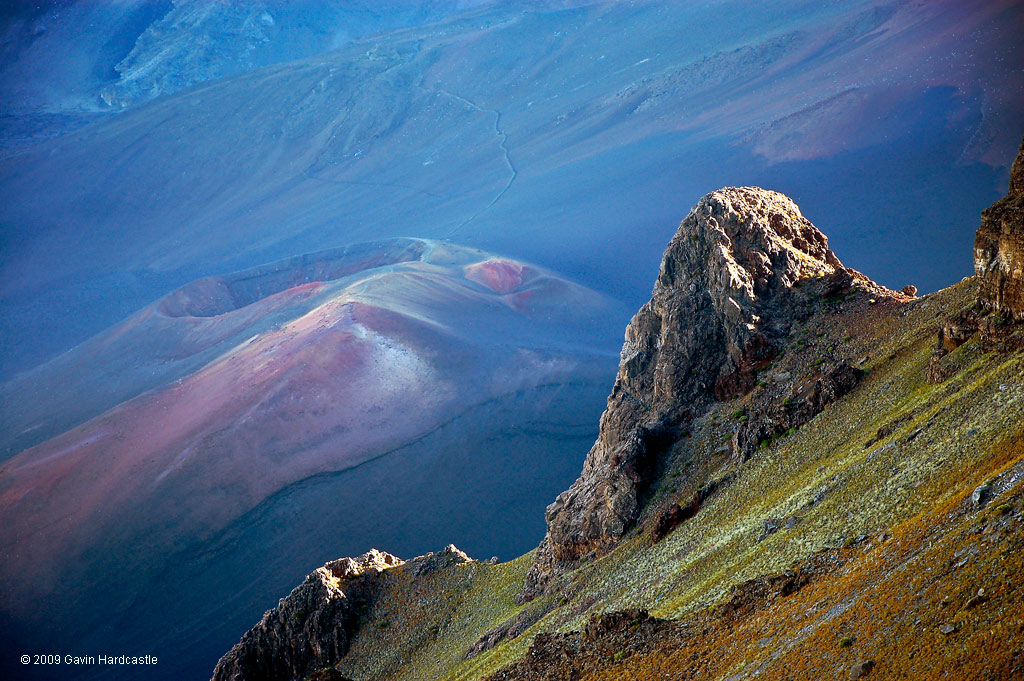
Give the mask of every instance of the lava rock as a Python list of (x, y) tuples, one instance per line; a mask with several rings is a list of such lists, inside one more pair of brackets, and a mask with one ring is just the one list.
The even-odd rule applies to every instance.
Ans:
[(417, 559), (418, 563), (413, 571), (414, 576), (420, 577), (454, 565), (470, 562), (472, 559), (465, 553), (452, 544), (448, 544), (443, 551), (435, 553), (430, 553)]
[(652, 542), (658, 542), (669, 534), (680, 524), (696, 515), (700, 508), (702, 499), (698, 491), (685, 506), (675, 503), (658, 515), (651, 533)]
[(874, 662), (871, 660), (867, 660), (856, 663), (850, 670), (849, 677), (851, 679), (859, 679), (869, 674), (874, 667)]
[[(829, 248), (826, 236), (801, 214), (795, 203), (783, 194), (752, 187), (718, 189), (701, 199), (683, 221), (665, 253), (651, 300), (640, 309), (626, 330), (617, 378), (601, 421), (598, 440), (588, 454), (581, 476), (546, 509), (547, 535), (536, 552), (520, 601), (547, 592), (557, 577), (583, 559), (611, 549), (640, 516), (642, 493), (651, 484), (659, 459), (672, 447), (683, 424), (714, 401), (748, 393), (757, 385), (756, 373), (774, 358), (790, 332), (793, 322), (807, 314), (807, 296), (838, 293), (868, 279), (844, 266)], [(807, 397), (807, 412), (812, 415), (855, 383), (858, 377), (845, 362), (836, 375), (823, 379)], [(814, 283), (797, 295), (793, 288), (800, 283)]]
[(379, 569), (400, 562), (389, 554), (373, 551), (358, 558), (335, 561), (317, 569), (274, 608), (266, 612), (259, 623), (247, 632), (218, 663), (211, 681), (273, 681), (277, 679), (305, 678), (309, 674), (331, 667), (345, 655), (350, 644), (350, 634), (359, 615), (343, 588), (366, 571)]
[(509, 620), (486, 632), (474, 643), (464, 655), (464, 659), (470, 659), (494, 647), (504, 641), (513, 639), (521, 635), (549, 611), (545, 610), (525, 610)]
[(1008, 194), (983, 212), (981, 223), (977, 231), (974, 246), (975, 271), (980, 283), (979, 304), (990, 311), (1003, 314), (1018, 320), (1024, 320), (1024, 140), (1012, 166)]
[(821, 376), (807, 389), (769, 407), (750, 414), (733, 435), (732, 440), (733, 458), (745, 462), (761, 444), (770, 438), (805, 424), (831, 404), (853, 390), (864, 375), (863, 371), (842, 361), (824, 369)]
[(386, 552), (374, 549), (356, 558), (343, 558), (329, 562), (312, 573), (273, 609), (268, 611), (217, 664), (211, 681), (279, 681), (293, 679), (319, 678), (328, 681), (345, 681), (333, 668), (346, 654), (360, 623), (360, 606), (373, 600), (381, 585), (381, 572), (396, 568), (407, 570), (417, 577), (471, 561), (469, 557), (453, 545), (448, 545), (443, 551), (428, 554), (406, 561)]
[(774, 518), (767, 518), (762, 523), (762, 531), (758, 538), (758, 541), (762, 541), (770, 535), (778, 531), (780, 527), (778, 519)]
[(972, 492), (971, 501), (975, 508), (983, 508), (987, 503), (992, 494), (991, 484), (985, 483), (980, 485)]

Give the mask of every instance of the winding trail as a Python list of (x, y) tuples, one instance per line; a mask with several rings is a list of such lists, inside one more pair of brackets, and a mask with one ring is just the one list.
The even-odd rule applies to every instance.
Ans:
[(426, 91), (444, 95), (463, 104), (472, 110), (481, 113), (492, 114), (494, 118), (493, 126), (495, 134), (499, 140), (499, 145), (503, 153), (503, 159), (509, 171), (509, 177), (505, 185), (492, 199), (488, 204), (471, 215), (453, 228), (447, 236), (449, 238), (458, 233), (461, 229), (494, 206), (508, 191), (518, 176), (518, 172), (511, 159), (507, 136), (501, 128), (501, 112), (496, 109), (484, 109), (471, 100), (439, 87), (428, 88), (422, 87)]

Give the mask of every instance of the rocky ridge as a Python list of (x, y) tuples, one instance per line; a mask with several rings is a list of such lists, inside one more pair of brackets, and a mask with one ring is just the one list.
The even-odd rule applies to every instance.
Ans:
[[(757, 372), (775, 359), (794, 322), (808, 315), (807, 301), (814, 296), (839, 296), (856, 286), (881, 296), (898, 296), (844, 265), (829, 248), (826, 236), (804, 217), (792, 200), (782, 194), (754, 187), (725, 188), (703, 197), (684, 219), (666, 251), (650, 302), (643, 306), (627, 327), (618, 375), (601, 422), (599, 438), (587, 456), (581, 477), (545, 511), (548, 530), (529, 574), (523, 596), (528, 599), (546, 591), (555, 577), (587, 555), (599, 554), (615, 544), (639, 517), (643, 492), (652, 484), (658, 458), (678, 439), (690, 420), (711, 403), (747, 394), (757, 384)], [(808, 420), (856, 384), (858, 373), (842, 363), (832, 368), (790, 408), (774, 410), (771, 416), (746, 424), (733, 440), (738, 455), (746, 458), (766, 437)]]
[(301, 679), (337, 664), (347, 653), (352, 638), (360, 624), (360, 606), (372, 597), (379, 585), (381, 572), (397, 568), (411, 570), (415, 576), (425, 575), (453, 565), (470, 562), (470, 558), (452, 544), (441, 551), (404, 561), (389, 553), (374, 549), (356, 558), (343, 558), (329, 562), (312, 573), (273, 609), (266, 612), (260, 621), (220, 660), (213, 673), (213, 681), (275, 681), (281, 679)]

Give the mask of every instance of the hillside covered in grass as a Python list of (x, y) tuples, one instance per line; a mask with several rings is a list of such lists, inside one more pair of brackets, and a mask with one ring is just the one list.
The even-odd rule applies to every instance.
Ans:
[[(707, 196), (690, 212), (667, 251), (651, 301), (633, 318), (600, 434), (576, 483), (547, 510), (548, 535), (538, 550), (506, 563), (472, 561), (453, 548), (404, 563), (397, 559), (352, 571), (313, 573), (329, 583), (314, 612), (289, 610), (300, 586), (224, 657), (214, 675), (218, 679), (284, 679), (270, 667), (288, 645), (288, 673), (298, 679), (627, 679), (870, 678), (1009, 679), (1024, 674), (1024, 384), (1024, 332), (1013, 295), (994, 298), (988, 291), (1013, 291), (1020, 281), (1024, 156), (1014, 166), (1009, 196), (984, 215), (978, 239), (996, 246), (976, 249), (976, 276), (928, 296), (893, 292), (842, 265), (823, 236), (785, 196), (754, 188), (724, 189)], [(326, 653), (317, 642), (344, 631), (345, 641)], [(342, 617), (320, 617), (328, 606), (344, 609)]]

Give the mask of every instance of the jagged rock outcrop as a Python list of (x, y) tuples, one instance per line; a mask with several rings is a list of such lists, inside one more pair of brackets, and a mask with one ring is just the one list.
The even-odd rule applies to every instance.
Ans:
[(467, 659), (471, 659), (505, 641), (516, 638), (524, 633), (540, 619), (549, 612), (550, 608), (525, 610), (516, 616), (485, 632), (467, 651), (464, 656)]
[(985, 309), (1024, 321), (1024, 140), (1018, 154), (1012, 166), (1008, 192), (1005, 197), (982, 212), (982, 220), (977, 232), (974, 246), (975, 270), (980, 283), (979, 302)]
[(306, 679), (310, 674), (318, 673), (332, 679), (330, 669), (344, 657), (360, 623), (360, 606), (373, 599), (384, 571), (395, 568), (410, 570), (416, 577), (473, 560), (453, 545), (448, 545), (444, 550), (404, 561), (389, 553), (373, 550), (356, 558), (344, 558), (330, 562), (312, 573), (272, 610), (266, 612), (260, 621), (220, 660), (213, 673), (213, 681), (285, 681)]
[(958, 367), (951, 354), (977, 334), (985, 350), (1012, 351), (1024, 347), (1020, 325), (1008, 322), (1024, 320), (1024, 139), (1012, 167), (1007, 195), (982, 212), (974, 244), (975, 270), (978, 283), (978, 308), (963, 311), (945, 320), (938, 332), (938, 339), (926, 371), (926, 378), (933, 383), (939, 383), (947, 380), (957, 373)]
[(401, 564), (401, 560), (388, 553), (372, 550), (356, 558), (345, 558), (327, 563), (313, 572), (272, 610), (266, 612), (259, 623), (254, 627), (220, 660), (213, 673), (213, 681), (280, 681), (305, 678), (310, 673), (336, 664), (346, 652), (358, 621), (358, 614), (347, 592), (361, 578)]
[(762, 443), (789, 430), (804, 425), (831, 403), (850, 392), (858, 384), (863, 372), (843, 360), (832, 366), (823, 367), (820, 376), (806, 389), (791, 395), (782, 401), (773, 403), (751, 413), (746, 421), (742, 422), (732, 437), (732, 454), (739, 460), (747, 460)]
[[(782, 194), (751, 187), (716, 190), (699, 201), (683, 221), (665, 254), (650, 302), (644, 305), (627, 328), (618, 375), (601, 421), (599, 438), (587, 456), (581, 477), (546, 510), (548, 530), (528, 575), (523, 596), (526, 600), (546, 590), (555, 574), (587, 555), (603, 551), (614, 544), (639, 516), (642, 495), (660, 454), (673, 444), (682, 425), (713, 401), (745, 394), (756, 384), (756, 371), (774, 359), (795, 318), (805, 313), (806, 295), (794, 295), (798, 282), (813, 282), (819, 296), (838, 297), (859, 281), (870, 284), (861, 274), (844, 267), (828, 246), (826, 237), (802, 215), (794, 202)], [(827, 377), (807, 398), (807, 410), (818, 410), (856, 378), (841, 366), (833, 380)]]
[(472, 559), (464, 552), (460, 550), (453, 544), (448, 544), (443, 551), (436, 553), (430, 553), (410, 561), (410, 566), (415, 576), (421, 577), (458, 564), (470, 562)]

